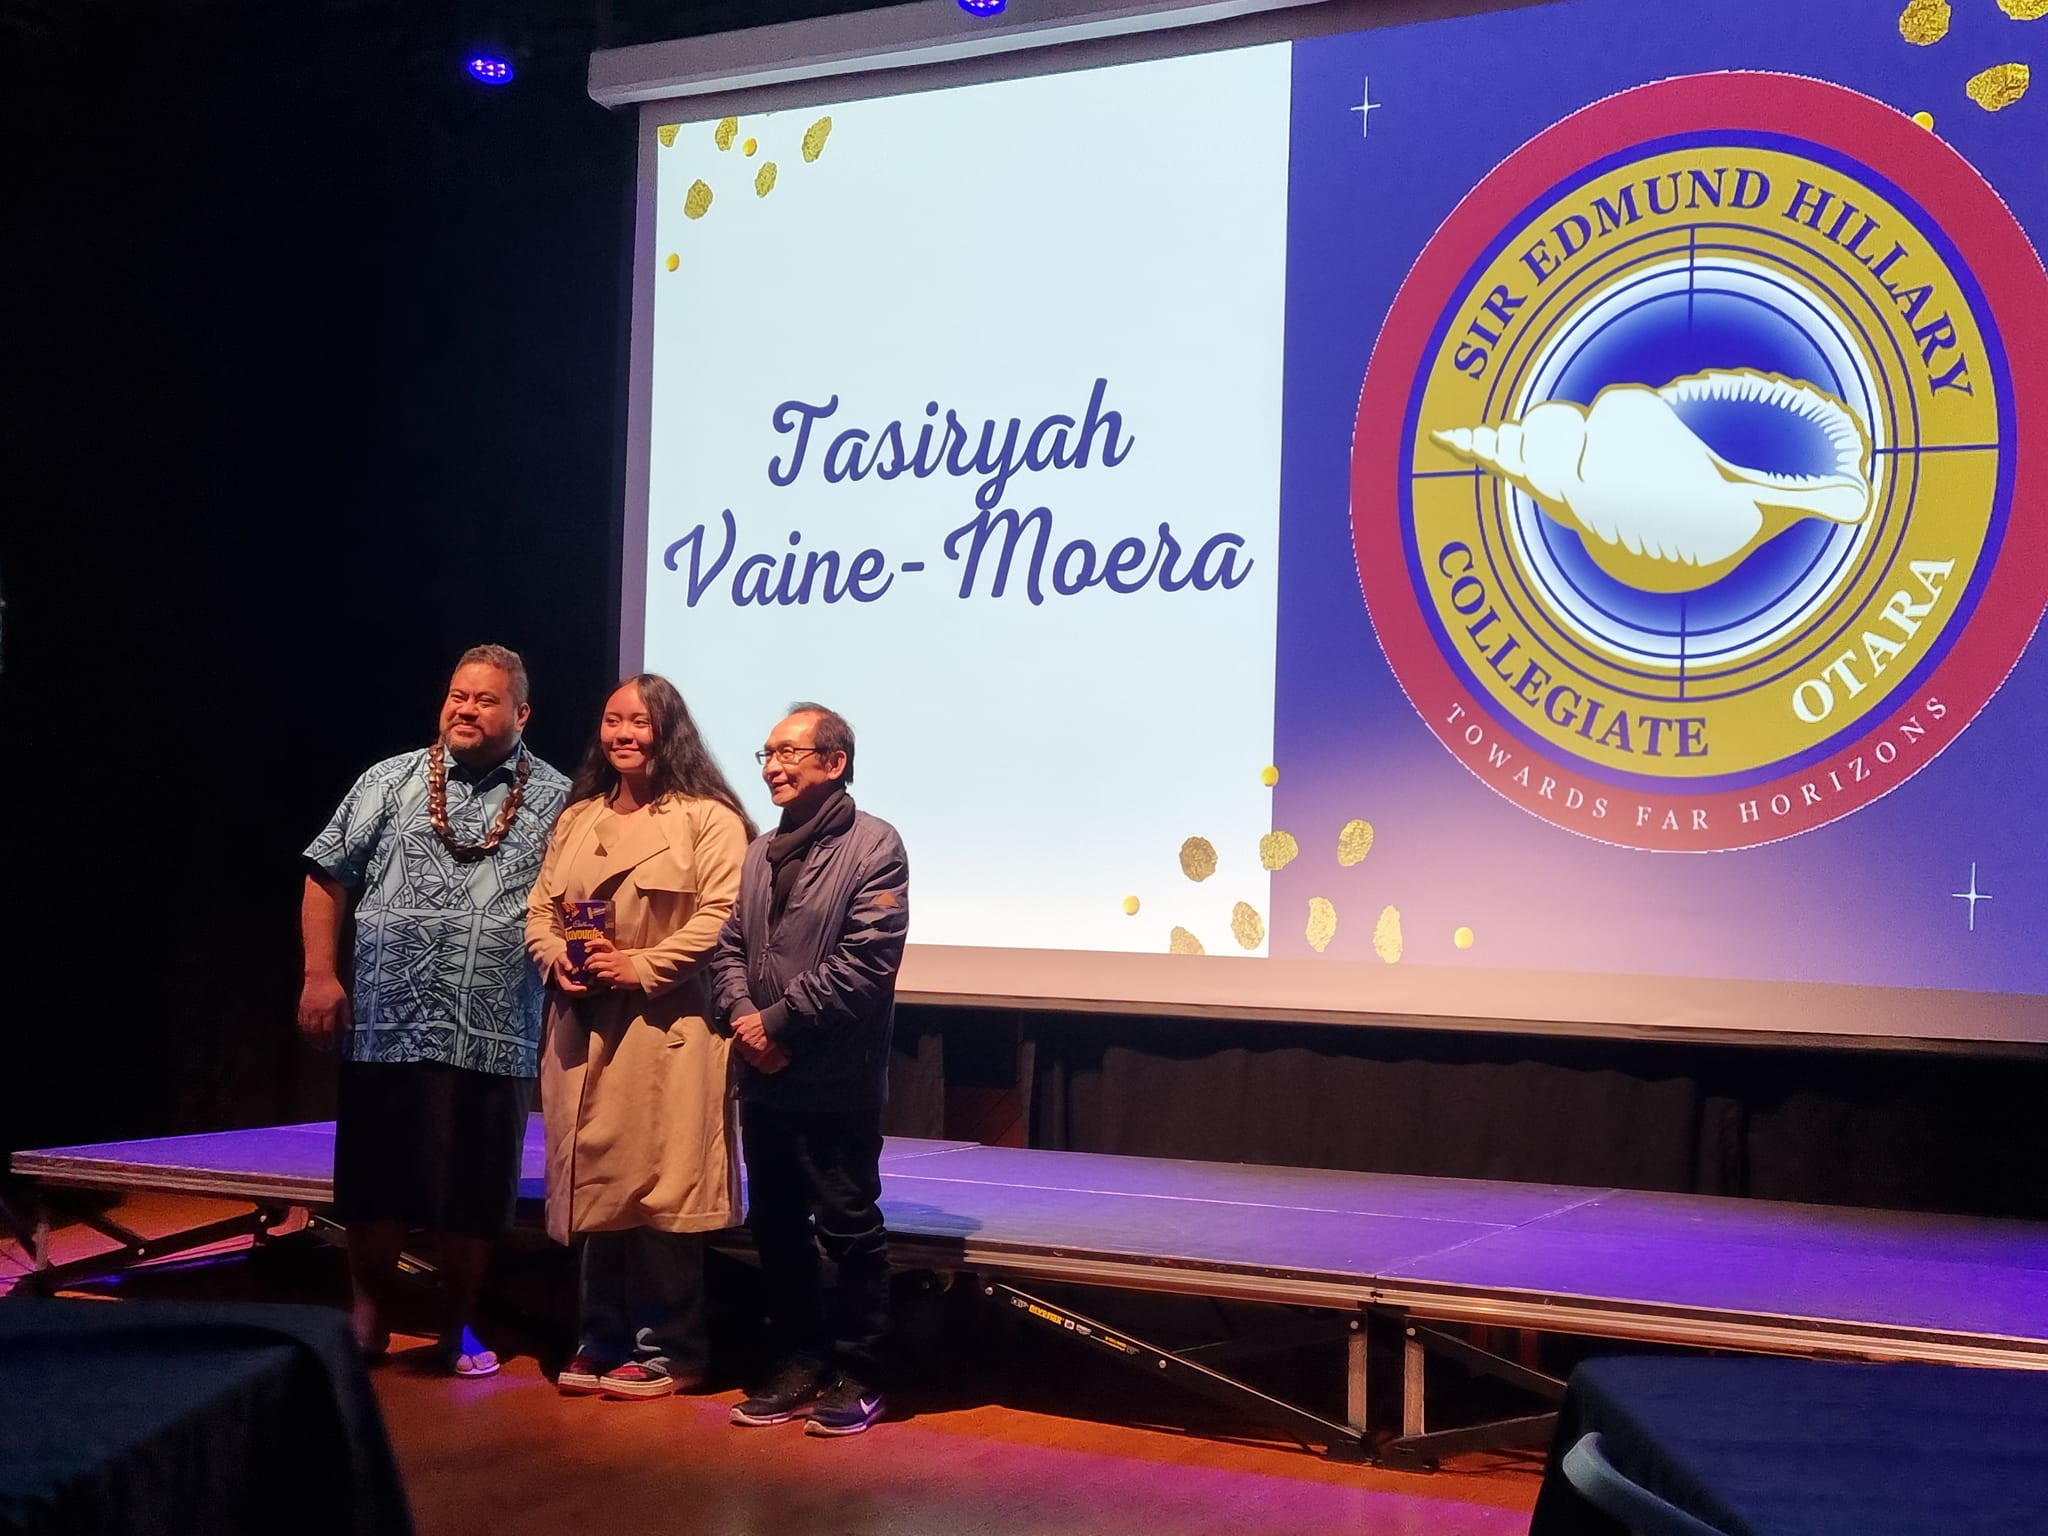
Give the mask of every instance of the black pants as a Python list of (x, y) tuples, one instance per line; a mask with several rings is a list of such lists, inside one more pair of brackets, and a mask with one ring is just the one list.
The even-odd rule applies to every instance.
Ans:
[[(743, 1107), (742, 1142), (748, 1180), (749, 1224), (760, 1259), (766, 1303), (777, 1344), (786, 1357), (804, 1360), (824, 1372), (843, 1371), (867, 1387), (880, 1386), (880, 1347), (888, 1318), (886, 1234), (879, 1206), (880, 1109), (841, 1113), (793, 1112), (751, 1102)], [(821, 1254), (835, 1272), (829, 1279), (821, 1273)]]
[(704, 1235), (637, 1228), (589, 1233), (583, 1240), (579, 1278), (580, 1346), (605, 1366), (627, 1363), (662, 1365), (683, 1384), (696, 1385), (705, 1375), (709, 1354), (704, 1286)]

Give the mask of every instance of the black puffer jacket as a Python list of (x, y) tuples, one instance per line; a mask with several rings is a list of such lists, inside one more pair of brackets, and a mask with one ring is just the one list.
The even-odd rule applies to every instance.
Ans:
[(772, 879), (765, 836), (756, 839), (745, 856), (738, 902), (708, 962), (718, 1008), (726, 1021), (758, 1011), (770, 1037), (790, 1053), (791, 1065), (769, 1076), (741, 1062), (741, 1098), (794, 1110), (861, 1110), (884, 1103), (895, 988), (908, 926), (908, 865), (903, 843), (892, 825), (859, 811), (846, 832), (821, 838), (808, 852), (781, 918), (770, 926)]

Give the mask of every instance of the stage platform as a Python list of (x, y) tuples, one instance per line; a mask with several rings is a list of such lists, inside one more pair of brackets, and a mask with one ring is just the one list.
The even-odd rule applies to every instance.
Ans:
[[(884, 1209), (898, 1266), (977, 1276), (991, 1296), (1115, 1353), (1131, 1348), (1198, 1390), (1228, 1379), (1016, 1289), (1031, 1280), (1168, 1292), (1319, 1308), (1352, 1314), (1347, 1425), (1326, 1427), (1365, 1436), (1365, 1320), (1389, 1316), (1405, 1334), (1403, 1441), (1423, 1460), (1487, 1441), (1425, 1431), (1421, 1365), (1425, 1350), (1449, 1354), (1545, 1395), (1555, 1384), (1426, 1326), (1473, 1324), (1766, 1353), (2048, 1369), (2048, 1225), (1600, 1189), (1132, 1158), (892, 1138), (883, 1151)], [(256, 1231), (320, 1210), (330, 1197), (331, 1123), (15, 1153), (12, 1169), (44, 1186), (211, 1195), (250, 1201)], [(539, 1117), (529, 1129), (523, 1198), (541, 1198)], [(116, 1258), (143, 1262), (162, 1254), (137, 1249)], [(1546, 1428), (1533, 1417), (1519, 1425), (1530, 1436)]]

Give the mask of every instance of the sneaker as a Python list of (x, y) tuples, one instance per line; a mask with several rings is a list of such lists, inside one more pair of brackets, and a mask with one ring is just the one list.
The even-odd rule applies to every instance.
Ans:
[(680, 1383), (665, 1365), (653, 1362), (629, 1362), (604, 1373), (600, 1379), (601, 1390), (607, 1398), (632, 1400), (664, 1397), (677, 1392)]
[(826, 1387), (811, 1408), (805, 1431), (807, 1435), (837, 1437), (862, 1433), (880, 1418), (884, 1410), (884, 1401), (881, 1394), (842, 1374)]
[(756, 1427), (783, 1423), (807, 1416), (809, 1404), (820, 1395), (821, 1386), (816, 1369), (802, 1360), (785, 1363), (766, 1384), (750, 1392), (748, 1396), (731, 1410), (730, 1421), (736, 1425)]
[(559, 1391), (566, 1395), (595, 1395), (603, 1390), (602, 1379), (608, 1369), (602, 1361), (587, 1351), (579, 1350), (564, 1367), (557, 1377), (555, 1383)]

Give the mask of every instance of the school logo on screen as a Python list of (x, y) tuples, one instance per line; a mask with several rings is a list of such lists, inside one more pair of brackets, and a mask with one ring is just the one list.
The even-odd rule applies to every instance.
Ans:
[(2048, 587), (2048, 278), (2024, 233), (1984, 180), (1940, 140), (1891, 108), (1822, 81), (1734, 73), (1667, 81), (1609, 98), (1530, 141), (1469, 194), (1424, 250), (1389, 313), (1363, 387), (1354, 452), (1352, 517), (1362, 587), (1381, 643), (1411, 700), (1447, 748), (1498, 792), (1559, 826), (1629, 847), (1715, 851), (1785, 838), (1852, 812), (1901, 784), (1953, 741), (1996, 691), (2035, 631)]

